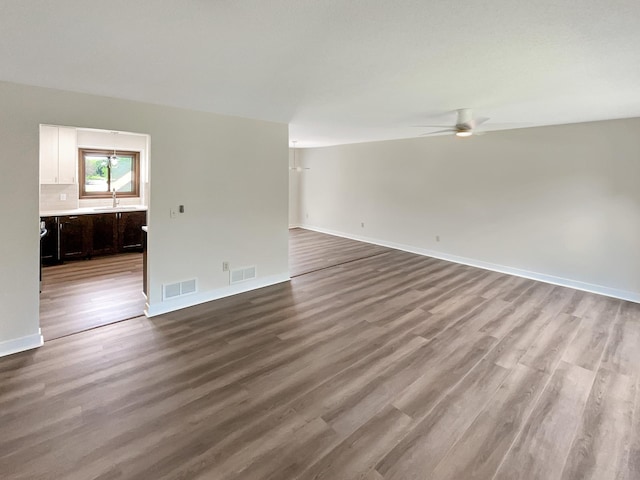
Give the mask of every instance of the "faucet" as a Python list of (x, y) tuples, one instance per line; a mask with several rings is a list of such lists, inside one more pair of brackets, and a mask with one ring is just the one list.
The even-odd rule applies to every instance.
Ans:
[(117, 199), (117, 194), (115, 188), (113, 188), (112, 191), (112, 198), (113, 202), (112, 207), (115, 208), (116, 208), (119, 202)]

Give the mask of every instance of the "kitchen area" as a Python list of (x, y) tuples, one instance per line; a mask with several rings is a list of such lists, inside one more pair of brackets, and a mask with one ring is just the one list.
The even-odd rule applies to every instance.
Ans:
[(145, 134), (54, 125), (40, 125), (40, 215), (41, 249), (40, 324), (45, 341), (145, 314), (145, 254), (148, 195), (148, 157), (150, 137)]

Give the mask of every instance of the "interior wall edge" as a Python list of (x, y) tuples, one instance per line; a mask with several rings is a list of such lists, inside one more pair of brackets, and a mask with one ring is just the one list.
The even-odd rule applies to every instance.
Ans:
[(0, 357), (2, 357), (29, 350), (37, 348), (44, 344), (44, 340), (40, 329), (38, 329), (38, 333), (6, 341), (0, 342)]
[(290, 277), (289, 272), (263, 277), (250, 281), (204, 292), (197, 293), (168, 301), (150, 305), (147, 303), (144, 313), (148, 318), (153, 317), (167, 313), (195, 306), (204, 303), (235, 295), (289, 281)]
[(635, 292), (612, 288), (607, 286), (588, 283), (577, 280), (550, 275), (492, 263), (470, 258), (453, 255), (409, 245), (401, 244), (371, 237), (361, 236), (305, 224), (298, 227), (305, 229), (386, 247), (420, 255), (466, 265), (483, 269), (516, 276), (551, 284), (606, 296), (636, 303), (640, 303), (640, 292)]
[[(287, 242), (287, 174), (285, 169), (288, 145), (287, 124), (198, 111), (0, 81), (0, 144), (11, 173), (0, 177), (0, 199), (5, 207), (0, 213), (0, 223), (11, 226), (11, 234), (4, 236), (0, 264), (0, 341), (25, 348), (39, 344), (39, 339), (24, 342), (24, 338), (36, 334), (39, 327), (39, 207), (39, 125), (44, 124), (143, 133), (151, 137), (146, 150), (152, 155), (149, 173), (148, 220), (152, 233), (148, 240), (148, 302), (162, 306), (162, 284), (181, 278), (197, 278), (202, 292), (227, 287), (228, 279), (221, 268), (225, 260), (237, 265), (256, 265), (264, 277), (288, 271)], [(185, 205), (185, 212), (175, 217), (169, 213), (180, 205)]]

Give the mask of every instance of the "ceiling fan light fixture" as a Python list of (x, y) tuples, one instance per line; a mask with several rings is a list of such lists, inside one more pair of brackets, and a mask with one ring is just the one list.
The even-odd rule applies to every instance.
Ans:
[(444, 130), (432, 131), (419, 135), (424, 136), (437, 135), (443, 133), (452, 133), (459, 137), (467, 137), (478, 134), (485, 133), (476, 129), (478, 126), (488, 121), (490, 119), (486, 117), (474, 117), (471, 109), (467, 108), (462, 109), (458, 109), (456, 122), (452, 125), (448, 126), (444, 125), (421, 125), (418, 127), (425, 128), (425, 127), (432, 128), (447, 128)]
[(473, 135), (473, 132), (469, 130), (465, 130), (467, 131), (459, 131), (455, 133), (456, 136), (461, 137), (468, 137)]
[(294, 140), (291, 142), (293, 146), (293, 164), (289, 168), (290, 171), (301, 172), (304, 170), (308, 170), (310, 168), (306, 167), (299, 166), (296, 157), (296, 148), (297, 140)]

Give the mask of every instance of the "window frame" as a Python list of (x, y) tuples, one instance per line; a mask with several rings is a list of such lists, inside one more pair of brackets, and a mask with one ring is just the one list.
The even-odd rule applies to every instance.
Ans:
[[(108, 167), (108, 192), (87, 192), (85, 189), (86, 185), (85, 168), (85, 157), (87, 154), (92, 155), (102, 155), (109, 156), (114, 154), (114, 149), (82, 148), (78, 148), (78, 179), (80, 180), (79, 191), (79, 199), (112, 198), (111, 185), (111, 167)], [(140, 151), (119, 150), (115, 150), (115, 155), (126, 155), (132, 157), (132, 176), (133, 192), (117, 192), (117, 196), (121, 198), (132, 198), (140, 196)]]

